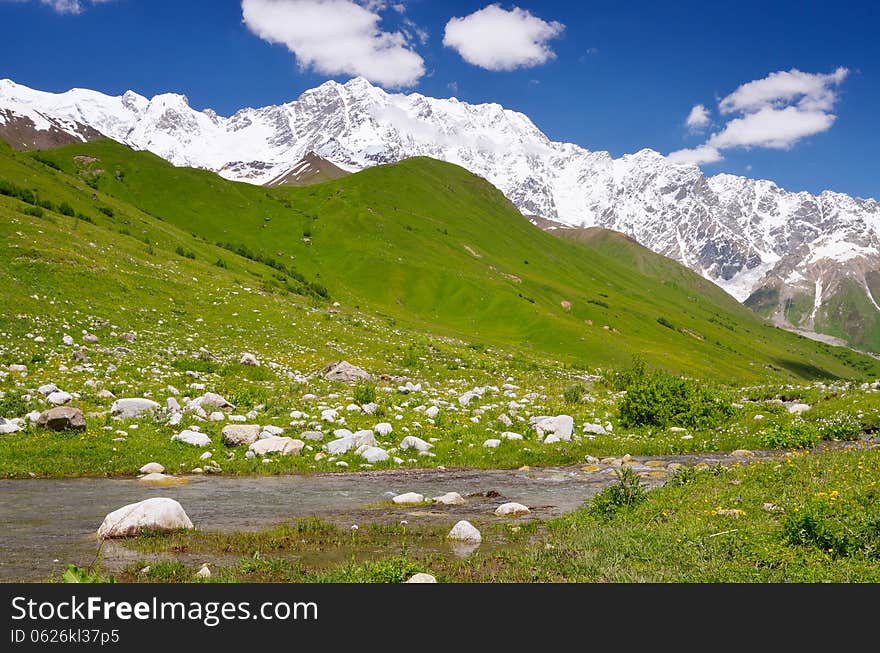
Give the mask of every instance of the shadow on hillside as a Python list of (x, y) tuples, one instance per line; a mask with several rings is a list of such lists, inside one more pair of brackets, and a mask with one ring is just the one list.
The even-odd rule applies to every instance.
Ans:
[(829, 379), (836, 380), (840, 379), (840, 377), (828, 371), (809, 363), (786, 359), (774, 359), (774, 363), (784, 369), (802, 378), (809, 380)]

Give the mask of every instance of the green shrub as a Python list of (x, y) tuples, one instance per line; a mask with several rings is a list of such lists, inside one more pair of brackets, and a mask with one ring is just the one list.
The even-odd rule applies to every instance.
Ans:
[(677, 328), (674, 324), (664, 317), (657, 317), (657, 322), (661, 325), (672, 330), (677, 330)]
[(572, 404), (579, 403), (582, 399), (585, 391), (583, 386), (579, 384), (575, 384), (568, 386), (564, 389), (563, 396), (566, 402)]
[(718, 426), (728, 421), (735, 413), (728, 399), (703, 382), (680, 378), (663, 372), (649, 372), (626, 387), (626, 394), (620, 401), (619, 410), (622, 425), (628, 427), (651, 426), (663, 428), (673, 426), (702, 429)]
[(825, 440), (852, 441), (858, 440), (863, 432), (863, 426), (861, 420), (851, 413), (838, 412), (828, 417), (818, 420), (817, 425), (821, 438)]
[(62, 202), (58, 207), (58, 213), (66, 216), (73, 217), (76, 215), (75, 210), (66, 202)]
[(41, 218), (45, 215), (43, 209), (37, 206), (28, 206), (22, 211), (25, 215), (29, 215), (34, 217)]
[(646, 499), (645, 489), (641, 486), (639, 477), (628, 467), (624, 467), (616, 471), (618, 479), (616, 483), (604, 489), (592, 498), (589, 508), (589, 513), (595, 517), (602, 519), (611, 519), (621, 510), (637, 505)]
[(763, 434), (761, 438), (761, 445), (768, 449), (809, 449), (817, 445), (821, 438), (819, 431), (815, 424), (798, 419), (786, 423), (775, 423), (770, 425)]
[(353, 393), (354, 398), (357, 403), (362, 406), (366, 404), (372, 403), (376, 400), (377, 393), (375, 384), (362, 380), (357, 382), (354, 388)]
[(880, 515), (865, 510), (863, 506), (847, 506), (841, 500), (830, 499), (823, 501), (816, 500), (791, 512), (786, 516), (783, 526), (783, 539), (787, 544), (812, 547), (829, 554), (833, 557), (847, 557), (855, 555), (864, 555), (873, 559), (880, 558)]

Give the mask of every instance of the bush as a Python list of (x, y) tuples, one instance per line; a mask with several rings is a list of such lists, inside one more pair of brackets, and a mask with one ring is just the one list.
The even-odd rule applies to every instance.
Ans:
[(566, 402), (572, 404), (579, 403), (583, 397), (585, 391), (583, 386), (579, 384), (574, 384), (564, 388), (563, 396)]
[(837, 500), (830, 498), (826, 501), (814, 501), (787, 515), (783, 525), (783, 539), (787, 544), (812, 547), (829, 554), (833, 557), (847, 557), (855, 555), (864, 555), (873, 559), (880, 557), (880, 517), (865, 511), (861, 506), (850, 511)]
[(67, 202), (62, 202), (58, 207), (58, 213), (62, 214), (66, 216), (73, 217), (75, 216), (75, 211)]
[(664, 317), (657, 317), (657, 322), (661, 325), (672, 330), (677, 330), (677, 328), (674, 324)]
[(769, 426), (762, 436), (761, 441), (762, 446), (768, 449), (809, 449), (815, 446), (821, 439), (819, 431), (815, 424), (798, 419), (788, 423), (775, 423)]
[(622, 425), (628, 427), (651, 426), (663, 428), (673, 426), (702, 429), (718, 426), (729, 420), (734, 414), (733, 407), (727, 398), (703, 383), (681, 378), (662, 372), (650, 372), (635, 380), (626, 388), (627, 394), (622, 398), (619, 408)]
[(589, 508), (590, 515), (603, 519), (611, 519), (621, 510), (637, 505), (646, 499), (645, 489), (641, 486), (639, 477), (628, 467), (624, 467), (616, 471), (618, 479), (616, 483), (604, 489), (592, 498)]
[(376, 385), (367, 381), (361, 380), (354, 386), (353, 394), (355, 401), (361, 406), (374, 402), (376, 398)]
[(851, 413), (847, 413), (839, 412), (818, 421), (817, 425), (821, 438), (825, 440), (852, 441), (858, 440), (862, 434), (864, 429), (860, 419)]
[(37, 206), (27, 206), (23, 211), (24, 214), (39, 218), (41, 218), (45, 215), (43, 209)]

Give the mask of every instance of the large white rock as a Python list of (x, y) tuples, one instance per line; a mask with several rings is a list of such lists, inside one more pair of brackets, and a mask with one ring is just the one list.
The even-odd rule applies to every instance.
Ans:
[(403, 493), (392, 498), (393, 503), (401, 505), (416, 504), (423, 503), (425, 499), (423, 495), (415, 492)]
[(221, 433), (223, 441), (230, 446), (250, 445), (259, 439), (261, 430), (259, 425), (229, 424), (223, 428)]
[(393, 426), (389, 423), (382, 422), (384, 423), (379, 423), (374, 426), (373, 430), (381, 436), (386, 436), (393, 432)]
[(502, 439), (513, 440), (522, 440), (524, 439), (522, 435), (514, 432), (504, 432), (500, 435)]
[(359, 455), (369, 463), (374, 463), (387, 461), (389, 458), (389, 454), (383, 449), (373, 446), (368, 446), (362, 450)]
[(320, 417), (322, 421), (330, 422), (334, 422), (338, 417), (338, 412), (334, 409), (326, 409), (321, 412)]
[(600, 424), (596, 424), (588, 423), (584, 425), (583, 430), (585, 433), (599, 435), (607, 435), (607, 430)]
[(46, 396), (58, 391), (59, 389), (54, 383), (50, 383), (40, 386), (38, 389), (39, 394)]
[(431, 419), (436, 418), (440, 411), (439, 407), (435, 406), (430, 406), (425, 412), (426, 416)]
[(171, 442), (182, 442), (193, 446), (204, 447), (211, 445), (211, 439), (206, 435), (197, 431), (185, 430), (180, 433), (171, 437)]
[(46, 399), (50, 404), (58, 406), (68, 403), (72, 400), (72, 395), (66, 392), (60, 391), (54, 391), (49, 394)]
[(433, 501), (442, 505), (461, 505), (465, 503), (464, 499), (458, 492), (448, 492), (444, 494), (433, 498)]
[(453, 527), (447, 536), (448, 539), (467, 542), (480, 543), (482, 539), (480, 531), (469, 522), (466, 520), (461, 520)]
[(258, 440), (250, 445), (249, 450), (253, 452), (256, 456), (264, 456), (268, 454), (274, 453), (287, 456), (294, 455), (300, 455), (305, 445), (303, 441), (294, 439), (287, 437), (276, 437), (271, 437)]
[(154, 462), (150, 462), (141, 467), (139, 471), (142, 474), (161, 474), (165, 472), (164, 466), (158, 463)]
[(402, 450), (414, 449), (420, 452), (428, 451), (429, 449), (433, 448), (433, 445), (415, 436), (406, 436), (401, 442), (399, 446)]
[(525, 505), (513, 502), (509, 502), (498, 506), (494, 512), (495, 516), (517, 516), (530, 513), (530, 509)]
[(161, 407), (157, 402), (143, 398), (123, 398), (115, 401), (111, 406), (111, 414), (121, 419), (136, 419), (155, 412)]
[(352, 437), (343, 437), (325, 444), (323, 448), (326, 452), (332, 455), (339, 455), (347, 452), (355, 448), (354, 442)]
[(212, 392), (208, 392), (203, 395), (191, 401), (188, 406), (192, 406), (193, 408), (200, 407), (206, 410), (220, 409), (221, 410), (234, 410), (236, 407), (220, 395)]
[(193, 525), (179, 502), (169, 498), (152, 498), (141, 502), (127, 505), (107, 515), (96, 533), (100, 539), (106, 539), (132, 536), (145, 529), (168, 531), (180, 529), (192, 529)]
[(23, 429), (16, 422), (8, 421), (0, 417), (0, 434), (10, 434), (15, 433)]
[(811, 406), (801, 403), (795, 403), (788, 405), (788, 413), (795, 414), (800, 414), (810, 410)]
[(488, 439), (483, 443), (483, 447), (488, 448), (497, 448), (501, 444), (501, 440), (497, 439)]
[(570, 441), (573, 432), (574, 424), (573, 417), (566, 415), (553, 416), (544, 416), (532, 417), (529, 421), (530, 426), (541, 434), (553, 433), (561, 440)]
[(410, 584), (420, 584), (437, 583), (436, 579), (433, 575), (425, 573), (417, 573), (408, 579), (405, 583)]
[(364, 370), (345, 361), (341, 361), (330, 365), (323, 370), (323, 375), (325, 379), (333, 381), (348, 382), (352, 382), (360, 380), (371, 380), (370, 374)]
[(241, 355), (240, 362), (241, 365), (258, 367), (260, 365), (258, 360), (255, 355), (246, 352)]
[(374, 432), (371, 430), (359, 430), (353, 434), (352, 439), (355, 447), (365, 446), (375, 447), (377, 443)]

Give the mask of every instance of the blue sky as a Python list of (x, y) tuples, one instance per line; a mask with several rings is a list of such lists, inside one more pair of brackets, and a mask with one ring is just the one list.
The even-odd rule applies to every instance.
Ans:
[[(706, 173), (726, 172), (771, 179), (790, 190), (831, 190), (880, 199), (880, 40), (875, 36), (880, 12), (872, 1), (741, 1), (735, 3), (680, 0), (674, 2), (597, 0), (584, 2), (524, 0), (485, 10), (489, 2), (411, 0), (251, 0), (249, 25), (244, 23), (242, 0), (0, 0), (0, 75), (32, 87), (57, 92), (80, 86), (118, 95), (130, 88), (146, 96), (171, 91), (186, 94), (194, 108), (212, 108), (226, 116), (239, 108), (286, 102), (331, 77), (343, 81), (360, 69), (384, 85), (471, 102), (495, 102), (528, 114), (549, 137), (620, 155), (649, 147), (666, 154), (682, 150), (702, 161)], [(351, 54), (314, 38), (344, 23)], [(688, 128), (686, 119), (697, 104), (707, 110), (702, 129)], [(373, 13), (379, 18), (365, 42), (362, 20)], [(392, 50), (369, 62), (376, 42)], [(448, 32), (447, 25), (453, 17), (465, 19)], [(767, 77), (796, 69), (802, 73)]]

